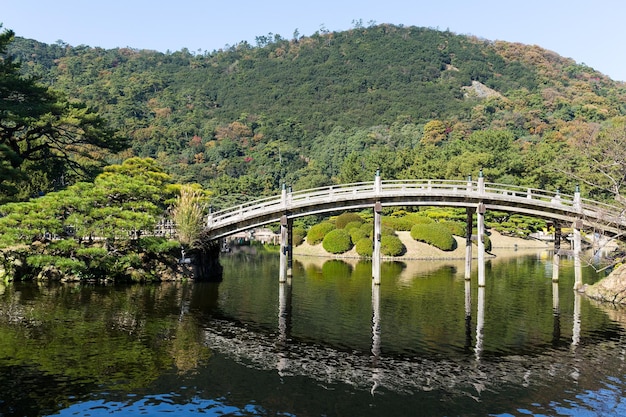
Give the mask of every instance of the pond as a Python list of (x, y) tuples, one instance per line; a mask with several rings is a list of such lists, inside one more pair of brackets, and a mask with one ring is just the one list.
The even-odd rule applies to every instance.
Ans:
[[(478, 288), (475, 274), (466, 282), (462, 261), (383, 262), (381, 285), (372, 285), (371, 262), (301, 258), (294, 261), (293, 278), (280, 284), (278, 255), (232, 255), (221, 258), (225, 276), (221, 283), (167, 283), (156, 285), (68, 285), (21, 283), (0, 286), (0, 416), (90, 416), (173, 413), (177, 415), (366, 416), (512, 416), (525, 415), (626, 416), (626, 336), (620, 310), (596, 303), (574, 292), (574, 260), (562, 257), (560, 280), (553, 284), (551, 256), (540, 252), (487, 260), (485, 288)], [(600, 278), (592, 267), (583, 268), (583, 281), (590, 284)]]

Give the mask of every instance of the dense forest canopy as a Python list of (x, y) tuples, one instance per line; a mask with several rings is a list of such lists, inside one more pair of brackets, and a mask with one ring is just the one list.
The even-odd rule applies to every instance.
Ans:
[(169, 53), (123, 48), (110, 50), (60, 43), (49, 45), (17, 37), (8, 46), (8, 55), (20, 64), (20, 74), (87, 106), (108, 121), (119, 137), (127, 138), (131, 147), (115, 156), (105, 155), (109, 163), (120, 163), (131, 156), (152, 157), (178, 182), (198, 182), (215, 193), (215, 208), (262, 195), (277, 193), (283, 183), (301, 189), (342, 182), (370, 180), (379, 166), (385, 179), (406, 178), (466, 178), (482, 169), (487, 180), (571, 192), (580, 183), (586, 196), (606, 199), (619, 194), (619, 170), (609, 179), (595, 168), (598, 155), (591, 152), (597, 142), (624, 126), (626, 115), (626, 87), (583, 65), (536, 46), (483, 40), (446, 31), (383, 24), (340, 32), (319, 31), (311, 36), (286, 39), (278, 35), (257, 37), (257, 46), (242, 42), (219, 51), (196, 53), (184, 50)]

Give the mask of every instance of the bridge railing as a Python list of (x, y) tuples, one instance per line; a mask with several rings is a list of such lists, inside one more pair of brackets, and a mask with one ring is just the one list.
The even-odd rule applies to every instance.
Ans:
[(574, 195), (564, 194), (557, 191), (550, 191), (507, 184), (487, 183), (480, 181), (441, 180), (435, 179), (424, 179), (422, 180), (391, 180), (343, 184), (289, 192), (284, 189), (281, 195), (264, 198), (245, 203), (209, 214), (207, 221), (207, 226), (235, 222), (262, 214), (275, 212), (317, 203), (326, 203), (341, 200), (355, 199), (359, 197), (370, 198), (379, 195), (383, 196), (392, 194), (405, 195), (428, 195), (432, 193), (437, 193), (449, 195), (463, 195), (471, 197), (490, 196), (496, 196), (500, 198), (521, 198), (528, 199), (547, 205), (562, 205), (582, 214), (586, 212), (599, 214), (593, 217), (614, 218), (616, 222), (625, 223), (618, 207), (588, 199), (581, 198), (579, 194)]
[[(452, 195), (460, 193), (473, 195), (481, 193), (481, 184), (477, 181), (441, 180), (413, 180), (409, 181), (403, 180), (388, 180), (382, 182), (382, 193), (391, 192), (444, 192)], [(508, 196), (536, 200), (552, 204), (562, 204), (568, 206), (574, 206), (576, 203), (576, 197), (572, 195), (563, 194), (557, 191), (555, 192), (507, 184), (491, 183), (483, 183), (482, 189), (482, 193), (489, 195)]]
[(374, 186), (372, 182), (359, 182), (357, 183), (353, 183), (336, 185), (316, 188), (292, 192), (289, 201), (292, 204), (296, 204), (299, 202), (307, 202), (307, 203), (318, 200), (328, 200), (346, 197), (351, 197), (362, 194), (371, 196), (374, 191)]
[[(426, 193), (434, 191), (440, 191), (463, 192), (467, 191), (468, 182), (453, 180), (433, 180), (429, 179), (427, 180), (386, 180), (382, 181), (381, 192), (386, 193), (393, 192), (422, 193)], [(475, 181), (473, 186), (476, 186)]]
[(207, 220), (207, 225), (218, 223), (230, 218), (241, 217), (244, 215), (254, 211), (267, 209), (281, 204), (281, 199), (274, 196), (263, 198), (248, 202), (232, 207), (209, 213)]

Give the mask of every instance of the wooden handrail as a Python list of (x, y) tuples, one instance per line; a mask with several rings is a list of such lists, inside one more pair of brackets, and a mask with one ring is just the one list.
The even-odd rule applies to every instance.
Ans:
[[(472, 181), (429, 179), (416, 180), (386, 180), (380, 182), (380, 190), (376, 186), (376, 181), (334, 185), (285, 193), (252, 201), (211, 213), (207, 216), (206, 228), (210, 230), (241, 222), (263, 217), (275, 213), (284, 213), (297, 209), (309, 207), (313, 213), (315, 206), (336, 204), (338, 208), (345, 207), (344, 203), (352, 201), (364, 201), (378, 199), (407, 199), (406, 205), (414, 204), (416, 198), (440, 197), (444, 203), (465, 199), (469, 201), (488, 200), (495, 206), (517, 202), (529, 206), (536, 207), (538, 212), (545, 212), (547, 218), (551, 212), (568, 213), (572, 219), (585, 218), (606, 223), (610, 222), (621, 228), (626, 228), (626, 220), (623, 215), (623, 211), (618, 207), (588, 199), (581, 198), (579, 194), (571, 195), (545, 190), (517, 186), (513, 185)], [(516, 211), (514, 207), (508, 211)], [(519, 210), (523, 215), (525, 210)]]

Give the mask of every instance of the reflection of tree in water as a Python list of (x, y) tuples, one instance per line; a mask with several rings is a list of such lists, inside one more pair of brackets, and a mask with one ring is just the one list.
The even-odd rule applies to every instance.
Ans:
[[(210, 350), (204, 343), (204, 335), (194, 316), (187, 314), (191, 293), (186, 283), (166, 283), (158, 285), (133, 285), (126, 288), (102, 286), (79, 286), (65, 285), (41, 287), (29, 284), (10, 284), (0, 296), (0, 333), (4, 336), (0, 347), (0, 358), (11, 358), (10, 365), (19, 366), (36, 364), (37, 370), (51, 379), (84, 381), (105, 387), (130, 390), (147, 386), (163, 371), (175, 365), (180, 373), (190, 372), (210, 357)], [(1, 360), (0, 366), (4, 366), (7, 361)], [(14, 351), (19, 345), (19, 355)]]
[(196, 321), (192, 316), (186, 315), (180, 319), (174, 331), (173, 338), (170, 344), (169, 352), (173, 359), (177, 370), (179, 374), (186, 374), (195, 370), (202, 364), (206, 362), (211, 355), (211, 351), (204, 343), (203, 333)]

